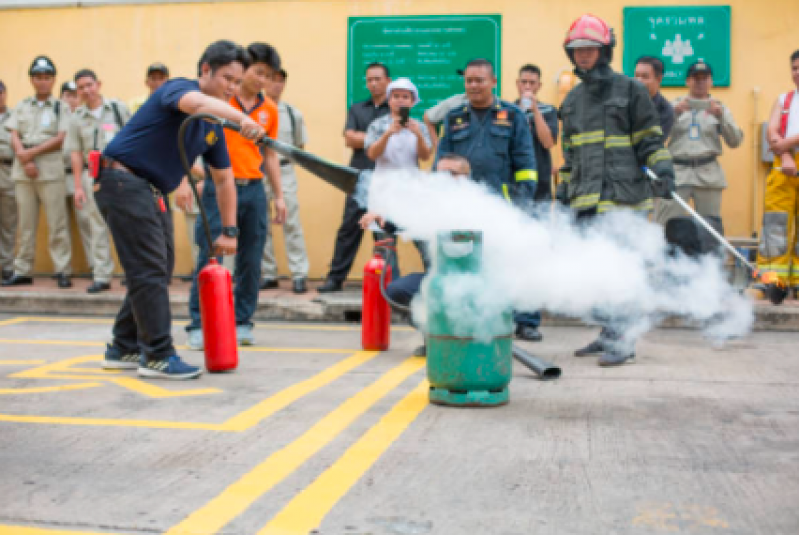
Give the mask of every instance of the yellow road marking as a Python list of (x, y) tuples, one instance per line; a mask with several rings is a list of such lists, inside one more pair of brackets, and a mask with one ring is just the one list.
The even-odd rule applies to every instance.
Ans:
[(13, 318), (5, 320), (0, 321), (0, 326), (10, 325), (15, 324), (22, 323), (29, 320), (25, 317), (15, 317), (17, 318)]
[[(320, 353), (343, 354), (350, 354), (358, 350), (335, 348), (331, 349), (325, 348), (275, 348), (259, 346), (245, 347), (238, 348), (240, 352), (264, 352), (295, 353)], [(77, 340), (57, 340), (35, 339), (0, 339), (0, 343), (10, 344), (51, 345), (86, 347), (105, 347), (107, 343), (101, 342), (97, 342)], [(176, 345), (175, 349), (188, 349), (188, 346), (182, 345)]]
[[(103, 535), (97, 532), (75, 531), (70, 530), (33, 528), (29, 527), (15, 526), (4, 526), (0, 525), (0, 535)], [(110, 535), (110, 532), (102, 532), (106, 535)]]
[(167, 531), (167, 535), (178, 535), (215, 533), (253, 504), (257, 499), (291, 474), (310, 458), (332, 441), (354, 421), (410, 376), (426, 365), (423, 359), (409, 358), (382, 376), (369, 386), (361, 390), (323, 418), (296, 440), (270, 456), (264, 461), (227, 488), (203, 507), (190, 515), (183, 521)]
[(26, 360), (22, 359), (20, 360), (0, 360), (0, 365), (41, 365), (46, 363), (46, 360)]
[(28, 394), (75, 390), (91, 388), (103, 386), (102, 383), (80, 383), (78, 384), (44, 387), (37, 387), (13, 389), (0, 389), (0, 395)]
[[(0, 422), (76, 425), (173, 429), (206, 430), (222, 432), (242, 432), (251, 428), (297, 400), (329, 384), (346, 373), (378, 356), (379, 352), (358, 352), (311, 377), (287, 388), (232, 417), (220, 424), (210, 423), (145, 420), (66, 417), (32, 416), (0, 414)], [(68, 359), (71, 363), (82, 362), (93, 358), (93, 356)], [(63, 361), (48, 366), (49, 371), (57, 371)], [(90, 376), (91, 380), (97, 380), (97, 376)], [(78, 375), (71, 377), (82, 377)], [(57, 376), (47, 376), (52, 378)]]
[(324, 518), (332, 508), (399, 437), (427, 406), (429, 385), (425, 379), (399, 402), (374, 426), (354, 444), (331, 466), (312, 483), (290, 501), (264, 528), (259, 531), (257, 535), (304, 535), (319, 527)]
[[(360, 326), (349, 326), (301, 324), (297, 325), (293, 324), (265, 324), (256, 324), (256, 329), (279, 330), (306, 330), (329, 331), (360, 331)], [(30, 317), (22, 317), (11, 320), (5, 320), (10, 323), (19, 323), (27, 321), (36, 322), (69, 323), (108, 324), (113, 324), (114, 320), (101, 318), (65, 318), (61, 317), (57, 318), (32, 316)], [(391, 330), (400, 331), (412, 331), (416, 329), (405, 326), (395, 326)], [(175, 325), (186, 325), (189, 321), (182, 320), (171, 322)], [(6, 323), (0, 322), (0, 327)]]

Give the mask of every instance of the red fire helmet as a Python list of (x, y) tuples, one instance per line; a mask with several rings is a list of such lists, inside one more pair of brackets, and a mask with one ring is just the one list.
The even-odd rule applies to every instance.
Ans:
[(565, 48), (613, 46), (613, 40), (610, 28), (602, 19), (591, 14), (587, 14), (578, 18), (571, 26), (566, 35), (564, 43)]

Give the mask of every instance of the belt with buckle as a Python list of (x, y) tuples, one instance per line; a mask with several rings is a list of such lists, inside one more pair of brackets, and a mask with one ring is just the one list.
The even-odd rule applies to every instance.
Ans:
[(716, 161), (717, 157), (715, 156), (709, 156), (709, 157), (693, 159), (684, 159), (674, 158), (673, 163), (677, 165), (692, 167), (700, 167)]
[(235, 181), (235, 185), (238, 186), (248, 186), (255, 183), (259, 183), (263, 180), (260, 178), (248, 179), (244, 179), (236, 178)]
[(282, 166), (290, 165), (292, 163), (290, 160), (286, 159), (281, 159), (279, 160), (279, 164), (282, 168)]
[(131, 174), (135, 174), (123, 164), (117, 161), (110, 158), (103, 157), (101, 160), (101, 169), (114, 169), (123, 171)]
[(9, 158), (11, 159), (6, 159), (0, 160), (0, 164), (7, 165), (12, 165), (14, 160), (13, 158)]
[[(73, 171), (72, 167), (65, 167), (65, 172), (68, 174), (72, 174), (73, 172)], [(88, 170), (88, 165), (84, 164), (83, 168), (81, 169), (85, 170)]]

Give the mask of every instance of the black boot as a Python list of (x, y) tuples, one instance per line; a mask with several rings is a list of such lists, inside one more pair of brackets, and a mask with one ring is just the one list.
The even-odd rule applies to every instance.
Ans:
[(320, 293), (329, 293), (342, 291), (344, 285), (340, 282), (337, 282), (330, 279), (327, 279), (324, 284), (316, 290)]

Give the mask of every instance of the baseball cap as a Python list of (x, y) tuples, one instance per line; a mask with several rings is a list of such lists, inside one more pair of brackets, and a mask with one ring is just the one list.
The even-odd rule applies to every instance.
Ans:
[(409, 78), (404, 77), (400, 77), (391, 82), (388, 86), (387, 91), (387, 95), (391, 96), (390, 95), (393, 90), (405, 90), (410, 91), (413, 95), (414, 99), (412, 105), (416, 105), (420, 100), (417, 87), (415, 86)]
[(686, 77), (690, 77), (695, 74), (702, 73), (706, 73), (712, 76), (712, 69), (710, 65), (702, 60), (698, 60), (692, 64), (689, 68), (687, 72)]
[(169, 77), (169, 71), (168, 67), (164, 64), (160, 62), (155, 62), (150, 65), (147, 69), (146, 74), (148, 76), (155, 72), (160, 72)]
[(29, 71), (29, 75), (42, 74), (49, 74), (56, 75), (56, 68), (54, 64), (50, 58), (46, 56), (41, 55), (36, 57), (33, 61), (30, 67)]
[(74, 92), (78, 90), (77, 89), (75, 82), (70, 80), (65, 82), (61, 85), (60, 93), (62, 93), (62, 94), (66, 91), (70, 91)]

